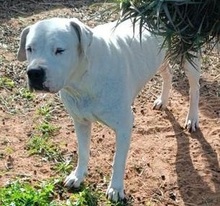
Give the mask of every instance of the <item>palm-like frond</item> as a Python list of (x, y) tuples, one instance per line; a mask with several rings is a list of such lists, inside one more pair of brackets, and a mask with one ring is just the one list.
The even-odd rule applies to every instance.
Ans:
[(134, 24), (138, 21), (140, 21), (140, 31), (144, 28), (157, 35), (164, 36), (165, 44), (168, 48), (168, 56), (175, 60), (177, 58), (185, 58), (191, 61), (194, 56), (195, 52), (198, 52), (202, 45), (211, 41), (215, 43), (219, 42), (220, 36), (220, 0), (119, 0), (120, 2), (121, 17), (120, 22), (128, 19), (132, 19)]

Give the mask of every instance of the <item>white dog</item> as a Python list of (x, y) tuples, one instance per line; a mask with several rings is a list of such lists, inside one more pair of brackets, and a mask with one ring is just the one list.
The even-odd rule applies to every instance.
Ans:
[[(76, 169), (65, 179), (65, 185), (69, 187), (79, 187), (84, 178), (87, 173), (87, 167), (89, 159), (89, 151), (91, 131), (91, 123), (97, 121), (101, 122), (115, 131), (116, 135), (116, 150), (113, 165), (113, 173), (107, 191), (107, 197), (113, 201), (117, 201), (124, 198), (124, 185), (123, 180), (127, 155), (129, 148), (133, 123), (133, 117), (131, 106), (138, 93), (143, 87), (155, 74), (159, 69), (163, 78), (163, 86), (161, 94), (154, 104), (155, 110), (167, 107), (169, 93), (171, 86), (171, 76), (168, 63), (164, 61), (165, 51), (158, 52), (162, 40), (154, 36), (147, 31), (143, 31), (141, 44), (139, 34), (134, 35), (132, 25), (130, 21), (124, 22), (115, 28), (116, 23), (110, 23), (99, 26), (92, 29), (82, 23), (78, 19), (52, 18), (52, 19), (40, 21), (24, 29), (21, 34), (20, 47), (18, 53), (18, 60), (23, 61), (27, 59), (28, 63), (27, 74), (30, 89), (53, 93), (60, 92), (61, 98), (68, 112), (73, 118), (78, 141), (78, 163)], [(197, 70), (188, 63), (185, 69), (189, 78), (190, 88), (190, 104), (186, 124), (189, 130), (195, 131), (198, 126), (199, 77), (200, 73), (199, 63)], [(140, 31), (138, 27), (135, 31)]]

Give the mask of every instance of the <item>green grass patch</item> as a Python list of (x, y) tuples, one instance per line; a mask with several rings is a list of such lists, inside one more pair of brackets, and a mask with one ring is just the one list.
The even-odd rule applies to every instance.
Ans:
[[(104, 194), (100, 192), (92, 190), (87, 186), (81, 186), (80, 191), (69, 194), (63, 187), (60, 180), (54, 179), (46, 182), (44, 181), (40, 183), (35, 185), (31, 185), (31, 183), (20, 180), (16, 180), (5, 187), (0, 188), (0, 205), (3, 206), (96, 206), (100, 205), (113, 206), (122, 206), (118, 203), (111, 203), (104, 199)], [(61, 199), (59, 198), (60, 194), (62, 197)]]
[(67, 202), (67, 205), (70, 206), (94, 206), (98, 205), (98, 195), (97, 193), (92, 191), (91, 189), (87, 187), (88, 188), (84, 188), (81, 192), (73, 194)]
[(0, 188), (0, 205), (3, 206), (52, 206), (52, 200), (53, 196), (54, 184), (52, 183), (46, 183), (44, 182), (39, 185), (35, 187), (32, 186), (28, 183), (17, 181), (15, 181), (7, 186), (7, 187)]
[(34, 135), (34, 136), (30, 138), (27, 144), (26, 149), (29, 150), (29, 151), (31, 155), (36, 154), (40, 155), (49, 160), (63, 161), (62, 160), (63, 158), (61, 153), (60, 148), (51, 141), (48, 136), (40, 136)]
[(55, 126), (48, 122), (45, 121), (43, 122), (37, 126), (36, 127), (36, 131), (40, 132), (43, 136), (52, 136), (56, 134), (57, 131), (58, 133), (59, 129), (59, 128)]
[(15, 87), (15, 84), (13, 80), (7, 77), (0, 77), (0, 89), (1, 87), (4, 88), (11, 89)]
[(46, 122), (42, 122), (42, 123), (36, 126), (34, 134), (29, 140), (27, 144), (26, 149), (29, 150), (30, 154), (37, 154), (46, 158), (49, 160), (62, 161), (63, 159), (61, 151), (58, 145), (54, 144), (51, 139), (51, 136), (55, 135), (59, 128), (54, 126), (50, 123)]
[(23, 98), (27, 100), (33, 100), (35, 96), (35, 94), (31, 92), (27, 89), (25, 88), (23, 88), (19, 90), (19, 95)]
[(70, 173), (73, 169), (73, 165), (71, 160), (71, 162), (61, 161), (63, 162), (58, 162), (54, 165), (53, 169), (58, 173), (61, 173), (62, 175), (66, 175)]
[(39, 107), (37, 110), (37, 114), (43, 116), (47, 122), (48, 121), (51, 120), (51, 116), (53, 116), (51, 114), (52, 110), (51, 105), (46, 105)]

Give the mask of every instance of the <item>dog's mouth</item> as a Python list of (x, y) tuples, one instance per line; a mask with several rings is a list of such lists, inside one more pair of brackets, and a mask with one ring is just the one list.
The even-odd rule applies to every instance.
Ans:
[(49, 88), (44, 85), (43, 82), (41, 83), (40, 84), (32, 81), (28, 80), (28, 89), (32, 92), (51, 92)]

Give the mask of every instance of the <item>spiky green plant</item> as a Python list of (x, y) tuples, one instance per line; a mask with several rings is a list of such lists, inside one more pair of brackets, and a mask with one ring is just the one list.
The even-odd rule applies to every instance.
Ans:
[(118, 0), (120, 3), (121, 17), (120, 22), (131, 18), (134, 24), (138, 21), (140, 21), (140, 31), (144, 28), (148, 29), (151, 32), (158, 35), (164, 36), (165, 44), (168, 48), (168, 52), (167, 56), (175, 60), (177, 58), (185, 58), (191, 61), (194, 56), (195, 52), (198, 52), (202, 46), (206, 43), (214, 42), (214, 44), (220, 41), (220, 4), (219, 0)]

